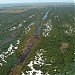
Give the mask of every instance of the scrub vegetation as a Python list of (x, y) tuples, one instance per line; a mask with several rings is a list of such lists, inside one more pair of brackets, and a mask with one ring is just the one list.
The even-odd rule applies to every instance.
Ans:
[[(0, 10), (2, 13), (0, 12), (0, 75), (37, 75), (75, 75), (75, 14), (74, 14), (75, 12), (74, 7), (75, 9), (75, 5), (71, 4), (45, 4), (47, 5), (42, 4), (40, 5), (35, 7), (34, 8), (32, 4), (32, 7), (28, 9), (27, 8), (26, 6), (26, 11), (23, 11), (19, 13), (3, 13), (4, 9), (3, 8), (1, 9)], [(25, 60), (21, 63), (18, 62), (20, 62), (19, 59), (22, 55), (22, 54), (26, 49), (30, 49), (31, 50), (29, 54), (27, 55)], [(25, 7), (23, 6), (22, 11)], [(37, 35), (37, 36), (34, 35), (38, 34)], [(3, 11), (1, 10), (3, 9)], [(17, 8), (16, 9), (17, 11)], [(40, 29), (37, 29), (38, 28)]]

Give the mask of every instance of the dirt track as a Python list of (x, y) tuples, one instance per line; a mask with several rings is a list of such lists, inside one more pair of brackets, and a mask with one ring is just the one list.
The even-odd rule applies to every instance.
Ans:
[(11, 75), (18, 75), (22, 68), (21, 64), (23, 63), (31, 51), (32, 49), (39, 39), (39, 34), (41, 25), (38, 25), (33, 35), (32, 34), (32, 38), (31, 36), (30, 39), (28, 41), (26, 46), (21, 54), (18, 58), (18, 64), (12, 68), (10, 73), (8, 74)]
[[(8, 75), (18, 75), (20, 72), (22, 68), (21, 64), (23, 63), (31, 51), (32, 49), (39, 39), (40, 29), (41, 31), (41, 26), (44, 22), (46, 18), (46, 16), (44, 20), (42, 18), (42, 20), (38, 26), (37, 26), (35, 31), (33, 35), (32, 34), (32, 38), (31, 36), (27, 43), (27, 46), (26, 46), (21, 54), (18, 59), (18, 65), (14, 66), (14, 68), (12, 68), (10, 74)], [(46, 15), (47, 15), (47, 14), (46, 13)], [(19, 66), (20, 66), (20, 67), (19, 68)]]

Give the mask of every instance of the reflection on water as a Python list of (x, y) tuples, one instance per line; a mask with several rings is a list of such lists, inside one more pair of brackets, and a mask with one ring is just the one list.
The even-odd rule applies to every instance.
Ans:
[(43, 20), (45, 20), (47, 17), (48, 13), (48, 11), (42, 19)]

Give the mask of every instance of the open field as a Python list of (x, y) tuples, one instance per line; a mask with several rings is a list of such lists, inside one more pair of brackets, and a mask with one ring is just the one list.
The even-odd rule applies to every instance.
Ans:
[(31, 9), (23, 9), (25, 10), (19, 9), (8, 9), (6, 10), (1, 10), (0, 13), (19, 13), (30, 10)]
[(7, 7), (9, 8), (2, 8), (0, 9), (0, 13), (21, 13), (35, 8), (36, 7), (24, 6), (22, 7), (18, 8), (20, 7), (12, 7), (14, 8), (10, 7), (11, 8)]
[(75, 13), (75, 5), (71, 4), (52, 4), (46, 3), (48, 4), (34, 5), (36, 4), (30, 6), (30, 5), (25, 6), (27, 7), (21, 6), (3, 7), (1, 8), (0, 6), (0, 75), (75, 75)]

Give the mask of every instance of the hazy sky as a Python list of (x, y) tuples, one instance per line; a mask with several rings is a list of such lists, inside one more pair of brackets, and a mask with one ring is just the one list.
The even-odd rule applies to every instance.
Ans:
[(3, 3), (26, 3), (39, 2), (74, 2), (75, 0), (0, 0), (0, 4)]

